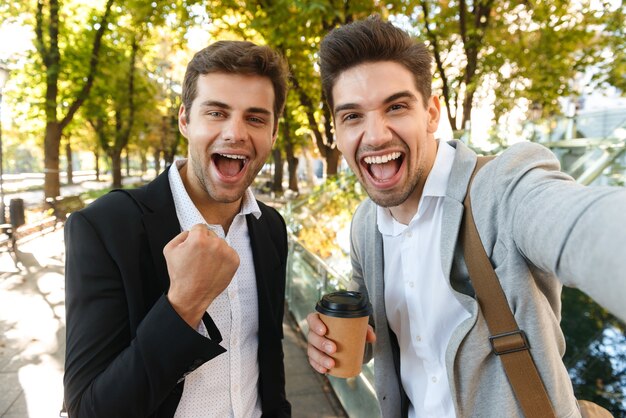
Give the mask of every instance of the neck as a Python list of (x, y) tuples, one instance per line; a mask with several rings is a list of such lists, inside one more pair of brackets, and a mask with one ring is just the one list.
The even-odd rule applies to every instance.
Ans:
[(414, 191), (403, 203), (397, 206), (389, 208), (391, 214), (394, 219), (398, 222), (404, 225), (408, 225), (417, 212), (419, 207), (419, 201), (420, 201), (423, 189), (424, 184), (420, 184)]

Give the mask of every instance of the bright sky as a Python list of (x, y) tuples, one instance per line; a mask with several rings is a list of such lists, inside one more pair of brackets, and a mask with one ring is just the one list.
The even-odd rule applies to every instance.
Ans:
[(34, 35), (28, 28), (15, 23), (9, 23), (0, 25), (0, 61), (6, 60), (20, 54), (29, 49), (33, 48), (32, 40)]

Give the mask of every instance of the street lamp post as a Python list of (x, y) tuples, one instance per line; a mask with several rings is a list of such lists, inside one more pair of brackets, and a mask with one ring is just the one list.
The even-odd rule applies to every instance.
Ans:
[(5, 203), (5, 198), (3, 184), (3, 154), (2, 131), (1, 119), (2, 99), (2, 95), (4, 87), (9, 76), (9, 69), (1, 65), (0, 66), (0, 211), (1, 215), (0, 219), (2, 224), (6, 224)]

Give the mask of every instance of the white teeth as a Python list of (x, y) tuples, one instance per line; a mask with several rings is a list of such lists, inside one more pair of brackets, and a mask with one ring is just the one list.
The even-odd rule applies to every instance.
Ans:
[(370, 164), (382, 164), (398, 158), (401, 156), (401, 152), (394, 152), (389, 154), (380, 156), (373, 156), (365, 157), (364, 159), (365, 163)]
[(219, 154), (223, 157), (233, 159), (245, 160), (246, 158), (246, 157), (242, 155), (230, 154)]

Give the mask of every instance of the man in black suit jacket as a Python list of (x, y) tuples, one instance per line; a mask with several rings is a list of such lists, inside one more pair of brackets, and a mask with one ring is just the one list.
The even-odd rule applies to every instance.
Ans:
[[(178, 410), (185, 391), (185, 376), (199, 372), (227, 350), (220, 345), (222, 335), (209, 311), (211, 305), (228, 287), (234, 277), (239, 277), (239, 287), (245, 283), (238, 274), (240, 254), (226, 242), (233, 220), (243, 216), (242, 207), (251, 205), (259, 208), (240, 222), (252, 254), (251, 259), (241, 258), (253, 275), (252, 281), (258, 307), (258, 327), (248, 332), (258, 356), (245, 364), (258, 368), (257, 389), (243, 409), (230, 401), (216, 400), (216, 409), (240, 416), (289, 417), (290, 406), (285, 397), (282, 336), (287, 240), (284, 220), (274, 209), (254, 200), (248, 188), (268, 156), (276, 137), (278, 120), (284, 106), (286, 91), (286, 67), (282, 58), (270, 49), (247, 42), (220, 41), (199, 52), (189, 64), (185, 76), (179, 122), (181, 133), (189, 140), (189, 158), (174, 165), (146, 186), (133, 190), (112, 192), (70, 217), (66, 225), (66, 299), (67, 339), (64, 383), (65, 401), (70, 417), (165, 417), (193, 415), (193, 398), (187, 401), (187, 412)], [(206, 221), (181, 232), (181, 218), (191, 205)], [(183, 208), (171, 190), (175, 173), (189, 206)], [(212, 393), (200, 389), (205, 407), (213, 404)], [(205, 410), (203, 417), (222, 413)]]

